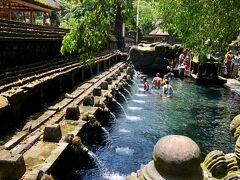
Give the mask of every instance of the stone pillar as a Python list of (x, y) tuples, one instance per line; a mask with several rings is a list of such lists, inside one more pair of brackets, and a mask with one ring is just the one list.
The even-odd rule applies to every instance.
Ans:
[(107, 84), (112, 84), (112, 82), (113, 78), (111, 77), (107, 78), (106, 77), (106, 81), (109, 83)]
[(0, 179), (13, 179), (11, 180), (21, 179), (21, 178), (26, 171), (26, 168), (24, 159), (22, 155), (18, 154), (11, 154), (11, 152), (6, 150), (0, 150)]
[(203, 175), (202, 170), (200, 166), (201, 158), (201, 154), (200, 150), (198, 146), (194, 141), (189, 138), (185, 136), (177, 135), (170, 135), (162, 138), (157, 142), (154, 148), (153, 153), (153, 160), (146, 165), (142, 170), (142, 173), (145, 179), (151, 180), (168, 179), (172, 179), (179, 180), (186, 179), (203, 180)]
[(7, 98), (3, 96), (0, 95), (0, 115), (1, 119), (8, 119), (8, 121), (7, 122), (3, 121), (2, 122), (0, 129), (4, 129), (6, 127), (5, 125), (9, 126), (8, 125), (10, 124), (9, 120), (10, 122), (9, 114), (11, 113), (10, 108), (10, 104)]
[(101, 89), (106, 90), (108, 90), (108, 82), (107, 81), (103, 81), (100, 85)]
[(121, 76), (121, 71), (119, 70), (116, 72), (117, 76)]
[(101, 90), (101, 88), (99, 87), (95, 88), (94, 88), (93, 92), (93, 96), (101, 96), (102, 95)]
[(98, 75), (100, 72), (100, 62), (97, 62), (96, 67), (96, 74)]
[(90, 73), (90, 77), (92, 77), (94, 75), (93, 70), (93, 66), (91, 64), (89, 68)]
[(52, 124), (54, 125), (50, 125), (46, 127), (45, 126), (43, 140), (47, 142), (60, 142), (58, 141), (62, 138), (62, 134), (61, 129), (59, 124)]
[(81, 81), (84, 81), (85, 78), (84, 73), (84, 69), (86, 68), (82, 67), (81, 70)]
[(114, 74), (111, 76), (113, 80), (118, 80), (118, 76), (115, 74)]
[(106, 66), (106, 62), (104, 60), (103, 63), (103, 69), (104, 71), (108, 68)]
[(83, 106), (94, 106), (94, 96), (90, 95), (85, 97), (84, 96), (83, 102)]
[(65, 118), (65, 119), (70, 120), (78, 120), (80, 116), (80, 111), (78, 106), (73, 106), (71, 107), (67, 107)]
[(122, 72), (123, 72), (124, 68), (123, 70), (123, 67), (119, 67), (119, 71)]
[(108, 58), (107, 60), (108, 64), (108, 68), (112, 67), (111, 66), (111, 58)]

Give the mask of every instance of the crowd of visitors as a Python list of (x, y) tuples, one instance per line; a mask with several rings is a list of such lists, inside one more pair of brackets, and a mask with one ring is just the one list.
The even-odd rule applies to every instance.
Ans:
[(240, 76), (240, 53), (239, 51), (234, 54), (231, 49), (225, 54), (224, 58), (224, 62), (225, 68), (224, 73), (224, 77), (236, 77), (238, 80)]
[[(234, 78), (238, 78), (236, 79), (240, 80), (240, 51), (235, 51), (229, 50), (225, 55), (223, 60), (223, 64), (225, 67), (224, 71), (222, 75), (226, 78), (229, 77)], [(191, 61), (194, 60), (194, 56), (193, 51), (184, 48), (178, 58), (178, 64), (179, 76), (185, 76), (189, 70), (190, 73), (191, 65)]]
[(151, 83), (151, 89), (147, 77), (142, 75), (141, 72), (137, 72), (138, 77), (143, 79), (143, 81), (144, 91), (149, 93), (156, 94), (156, 93), (162, 95), (167, 95), (169, 97), (173, 95), (173, 88), (170, 84), (170, 81), (174, 78), (174, 74), (170, 71), (169, 73), (164, 75), (163, 78), (161, 78), (160, 73), (157, 73), (155, 77), (153, 79)]
[(179, 55), (178, 60), (178, 64), (179, 76), (182, 77), (186, 75), (184, 74), (189, 75), (190, 75), (191, 62), (192, 52), (192, 51), (187, 50), (189, 49), (184, 48), (181, 54)]

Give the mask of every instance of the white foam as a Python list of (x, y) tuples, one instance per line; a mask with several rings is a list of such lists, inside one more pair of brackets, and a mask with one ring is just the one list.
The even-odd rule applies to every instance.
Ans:
[(120, 129), (119, 132), (126, 133), (130, 133), (132, 131), (122, 128), (124, 129)]
[(112, 173), (108, 172), (106, 173), (104, 173), (103, 176), (105, 179), (110, 180), (124, 180), (127, 178), (125, 176), (120, 174), (121, 173), (115, 172)]
[(117, 147), (116, 149), (116, 153), (124, 155), (132, 155), (134, 152), (134, 150), (129, 148), (130, 147)]
[(135, 94), (136, 96), (141, 97), (146, 97), (148, 95), (144, 94)]
[(128, 109), (133, 110), (142, 110), (144, 108), (140, 107), (128, 107)]
[(127, 114), (126, 119), (127, 119), (131, 121), (137, 121), (141, 120), (141, 117), (135, 116), (128, 116)]
[(132, 101), (138, 103), (145, 103), (145, 101), (141, 100), (137, 100), (133, 99)]

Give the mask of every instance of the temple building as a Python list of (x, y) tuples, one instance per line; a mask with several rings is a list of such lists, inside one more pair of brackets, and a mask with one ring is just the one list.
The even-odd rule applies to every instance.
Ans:
[(62, 8), (61, 7), (60, 3), (56, 0), (1, 0), (0, 3), (0, 19), (11, 20), (35, 24), (35, 17), (37, 13), (42, 15), (43, 22), (41, 23), (44, 25), (50, 25), (52, 24), (50, 20), (51, 15), (56, 11), (60, 10)]
[(169, 39), (169, 34), (166, 30), (165, 32), (164, 29), (159, 28), (161, 27), (157, 27), (157, 28), (150, 32), (149, 35), (153, 40), (155, 42), (167, 42)]

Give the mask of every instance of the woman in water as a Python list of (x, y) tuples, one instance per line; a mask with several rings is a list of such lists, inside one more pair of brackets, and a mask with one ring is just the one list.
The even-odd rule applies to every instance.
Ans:
[(169, 83), (169, 81), (166, 81), (166, 83), (163, 87), (163, 94), (170, 96), (168, 97), (172, 96), (173, 92), (173, 88), (172, 87)]
[(145, 91), (149, 91), (149, 85), (147, 79), (147, 77), (144, 77), (143, 80), (144, 85), (144, 89)]

